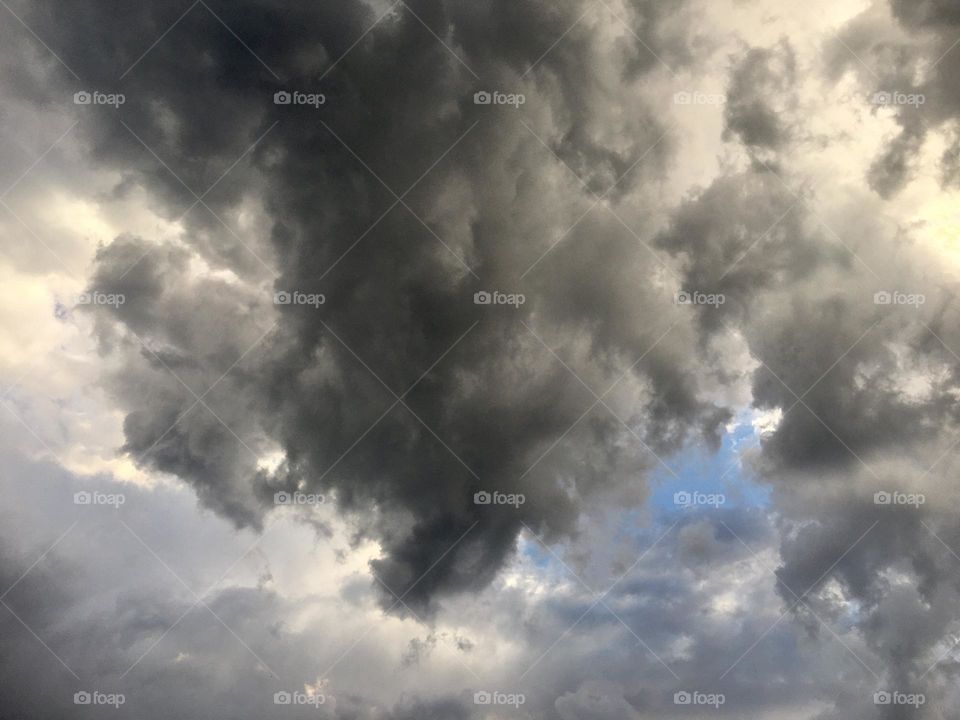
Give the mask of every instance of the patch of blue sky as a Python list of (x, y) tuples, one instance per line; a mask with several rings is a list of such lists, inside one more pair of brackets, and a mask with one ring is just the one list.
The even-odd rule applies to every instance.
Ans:
[[(652, 542), (683, 513), (698, 513), (714, 509), (710, 505), (683, 507), (674, 502), (676, 493), (686, 493), (701, 500), (706, 496), (723, 496), (722, 509), (764, 509), (770, 506), (770, 488), (753, 480), (743, 466), (742, 453), (759, 447), (760, 439), (751, 410), (745, 410), (738, 415), (731, 429), (723, 435), (719, 449), (715, 452), (705, 447), (686, 448), (672, 456), (663, 458), (669, 470), (657, 461), (650, 477), (650, 495), (645, 507), (627, 508), (612, 512), (610, 519), (625, 537)], [(520, 552), (538, 568), (546, 569), (556, 563), (556, 559), (533, 538), (521, 539)]]
[[(670, 470), (658, 463), (651, 480), (650, 508), (655, 514), (696, 511), (696, 502), (708, 502), (703, 496), (723, 496), (723, 507), (727, 509), (738, 508), (764, 508), (770, 505), (770, 490), (768, 486), (756, 482), (745, 469), (742, 460), (743, 452), (758, 448), (760, 441), (759, 432), (751, 422), (750, 412), (745, 412), (738, 417), (733, 429), (724, 435), (719, 448), (715, 453), (704, 447), (689, 448), (663, 460)], [(694, 500), (694, 508), (685, 508), (676, 501), (682, 492)]]

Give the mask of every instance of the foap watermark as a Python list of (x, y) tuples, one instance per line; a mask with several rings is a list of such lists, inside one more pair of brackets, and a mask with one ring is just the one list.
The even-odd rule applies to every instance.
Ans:
[(287, 692), (289, 691), (279, 691), (273, 694), (273, 701), (275, 705), (284, 705), (311, 706), (318, 707), (326, 703), (326, 696), (320, 693), (310, 693), (299, 691)]
[(105, 693), (98, 690), (87, 691), (83, 690), (74, 693), (73, 699), (74, 705), (86, 705), (109, 706), (116, 708), (126, 703), (125, 695), (121, 693)]
[(287, 505), (291, 506), (298, 505), (318, 505), (325, 504), (325, 496), (321, 494), (304, 493), (300, 491), (289, 492), (287, 491), (280, 491), (274, 494), (274, 501), (276, 505)]
[(90, 292), (80, 293), (77, 297), (77, 304), (82, 305), (101, 305), (117, 307), (124, 304), (126, 300), (125, 295), (121, 293), (106, 293), (98, 291), (92, 291)]
[(526, 299), (524, 294), (520, 293), (505, 293), (497, 291), (479, 291), (474, 294), (474, 304), (479, 305), (509, 305), (518, 308), (525, 303)]
[(74, 494), (73, 501), (75, 505), (105, 505), (112, 506), (116, 509), (125, 504), (125, 495), (121, 493), (105, 493), (97, 491), (79, 491)]
[(910, 706), (917, 708), (925, 704), (926, 700), (925, 695), (921, 693), (905, 693), (897, 691), (889, 691), (879, 690), (874, 693), (873, 700), (875, 705), (899, 705)]
[(712, 106), (721, 105), (726, 102), (726, 96), (722, 94), (710, 93), (705, 93), (698, 91), (681, 91), (674, 94), (672, 102), (676, 105), (708, 105)]
[(518, 508), (521, 505), (525, 503), (525, 495), (518, 493), (505, 493), (497, 491), (490, 492), (486, 491), (480, 491), (474, 494), (474, 505), (511, 505)]
[(320, 305), (325, 304), (326, 300), (325, 295), (318, 293), (306, 293), (298, 291), (278, 291), (274, 293), (274, 305), (298, 305), (311, 306), (318, 309)]
[(673, 499), (675, 505), (681, 508), (688, 508), (700, 506), (707, 506), (716, 508), (724, 504), (726, 500), (725, 495), (718, 493), (705, 493), (697, 491), (680, 491), (674, 493)]
[(487, 91), (479, 91), (474, 94), (474, 105), (509, 105), (518, 108), (526, 102), (525, 94), (505, 93), (496, 90), (491, 92)]
[(518, 708), (525, 703), (526, 699), (524, 694), (520, 693), (508, 693), (497, 691), (476, 691), (474, 694), (474, 705), (491, 705), (508, 706)]
[(871, 96), (870, 103), (876, 106), (909, 106), (918, 107), (926, 103), (924, 94), (905, 93), (898, 91), (878, 91)]
[(908, 293), (900, 291), (879, 291), (874, 293), (873, 300), (875, 305), (903, 305), (917, 307), (925, 304), (925, 295), (917, 293)]
[(674, 692), (674, 705), (681, 705), (711, 706), (717, 709), (725, 703), (725, 695), (721, 693), (707, 693), (696, 691), (682, 691)]
[(716, 307), (725, 304), (726, 299), (724, 294), (720, 293), (706, 293), (695, 291), (678, 291), (675, 297), (675, 304), (682, 305), (686, 305), (711, 306)]
[(925, 495), (921, 493), (908, 493), (896, 491), (891, 492), (883, 491), (879, 491), (874, 494), (874, 504), (879, 505), (905, 505), (917, 507), (926, 503)]
[(105, 105), (114, 107), (115, 110), (121, 105), (125, 104), (125, 95), (121, 93), (104, 93), (96, 90), (91, 92), (85, 91), (76, 92), (73, 97), (74, 104), (79, 105)]
[(273, 100), (275, 105), (284, 105), (311, 106), (317, 109), (326, 103), (326, 98), (324, 94), (320, 93), (308, 93), (296, 91), (278, 91), (274, 93)]

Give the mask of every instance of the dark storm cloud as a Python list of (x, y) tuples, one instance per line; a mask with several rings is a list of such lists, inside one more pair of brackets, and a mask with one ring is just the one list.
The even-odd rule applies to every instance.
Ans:
[(940, 29), (945, 29), (951, 26), (960, 26), (960, 8), (954, 3), (949, 0), (920, 0), (913, 2), (906, 0), (891, 0), (890, 4), (894, 13), (902, 22), (915, 27), (934, 27)]
[[(947, 630), (955, 621), (956, 585), (949, 577), (950, 554), (931, 531), (953, 548), (957, 540), (950, 528), (954, 494), (949, 467), (937, 462), (955, 443), (957, 416), (952, 396), (956, 393), (956, 359), (948, 348), (960, 345), (955, 302), (929, 268), (919, 267), (898, 257), (896, 240), (888, 237), (872, 247), (863, 246), (861, 260), (881, 273), (875, 279), (860, 262), (820, 263), (811, 275), (773, 295), (754, 285), (750, 312), (731, 319), (760, 365), (754, 372), (752, 393), (755, 406), (785, 412), (775, 431), (765, 438), (755, 469), (775, 487), (774, 503), (789, 521), (783, 528), (779, 592), (792, 613), (824, 642), (828, 637), (806, 605), (797, 603), (797, 596), (809, 590), (808, 605), (821, 617), (847, 623), (856, 630), (856, 639), (848, 638), (858, 656), (870, 649), (870, 673), (863, 679), (878, 686), (928, 694), (928, 703), (944, 694), (935, 665)], [(926, 293), (926, 304), (907, 313), (874, 304), (873, 293), (885, 287), (903, 287)], [(874, 492), (898, 489), (926, 493), (927, 504), (919, 509), (876, 506)], [(868, 713), (869, 697), (843, 699), (848, 711)], [(928, 385), (918, 393), (905, 388), (906, 377), (919, 373)], [(756, 259), (764, 266), (773, 266), (777, 258), (759, 253)], [(903, 627), (914, 628), (904, 639)]]
[(883, 198), (890, 198), (905, 186), (914, 174), (911, 164), (916, 158), (923, 144), (925, 133), (921, 127), (906, 128), (892, 141), (870, 167), (867, 178), (872, 188)]
[[(960, 25), (957, 5), (949, 0), (892, 0), (888, 3), (877, 2), (847, 24), (838, 35), (838, 45), (828, 55), (827, 63), (831, 77), (838, 79), (847, 70), (855, 71), (863, 88), (863, 97), (870, 103), (877, 93), (900, 93), (924, 97), (921, 104), (900, 104), (892, 110), (900, 131), (886, 139), (866, 177), (871, 186), (882, 198), (891, 198), (904, 188), (915, 175), (917, 161), (931, 131), (953, 133), (960, 111), (960, 97), (955, 80), (960, 64), (960, 57), (955, 43)], [(947, 187), (954, 179), (951, 159), (955, 153), (954, 146), (949, 143), (942, 160), (942, 184)], [(896, 26), (891, 28), (886, 18), (887, 9), (892, 13)]]
[(723, 176), (683, 203), (673, 215), (670, 226), (656, 238), (657, 245), (681, 259), (684, 288), (706, 293), (723, 294), (726, 300), (720, 307), (704, 306), (699, 311), (700, 324), (712, 331), (723, 331), (732, 318), (763, 312), (757, 298), (779, 287), (797, 285), (823, 264), (834, 263), (844, 265), (848, 259), (825, 244), (821, 230), (812, 225), (802, 202), (782, 181), (765, 173), (748, 172)]
[[(634, 3), (628, 21), (643, 41), (609, 48), (577, 4), (424, 2), (399, 7), (333, 66), (378, 17), (364, 5), (304, 7), (266, 2), (210, 4), (269, 69), (199, 4), (120, 81), (119, 77), (179, 15), (164, 5), (17, 6), (86, 84), (49, 61), (52, 80), (36, 103), (65, 103), (78, 87), (120, 88), (129, 98), (122, 110), (92, 109), (81, 130), (96, 162), (124, 173), (118, 192), (145, 185), (162, 215), (174, 220), (192, 206), (180, 245), (123, 236), (99, 252), (89, 288), (128, 296), (127, 304), (95, 313), (111, 391), (125, 414), (126, 450), (139, 464), (186, 479), (203, 503), (240, 526), (262, 527), (277, 490), (325, 491), (385, 553), (372, 566), (382, 582), (419, 613), (438, 596), (487, 588), (514, 550), (523, 521), (553, 543), (580, 531), (580, 509), (595, 499), (642, 502), (655, 457), (700, 440), (715, 443), (730, 411), (706, 399), (709, 380), (720, 376), (713, 342), (734, 337), (757, 364), (750, 386), (755, 409), (785, 411), (754, 460), (758, 476), (772, 487), (782, 538), (777, 593), (808, 635), (807, 645), (785, 623), (754, 651), (749, 645), (777, 620), (765, 596), (751, 596), (763, 613), (740, 608), (702, 618), (712, 597), (690, 568), (731, 575), (750, 557), (716, 525), (684, 524), (675, 556), (664, 553), (657, 573), (625, 581), (616, 606), (686, 678), (719, 677), (733, 648), (750, 654), (728, 677), (729, 696), (758, 711), (820, 695), (844, 717), (871, 717), (873, 681), (942, 699), (949, 665), (923, 677), (956, 613), (957, 591), (948, 550), (931, 543), (931, 530), (957, 548), (950, 462), (925, 473), (956, 436), (957, 364), (949, 348), (960, 348), (960, 326), (951, 290), (934, 265), (877, 222), (878, 206), (844, 207), (827, 230), (785, 163), (800, 138), (792, 124), (797, 75), (791, 42), (748, 50), (733, 62), (725, 120), (727, 137), (778, 169), (723, 175), (687, 199), (652, 241), (656, 257), (601, 206), (587, 214), (597, 191), (634, 219), (666, 171), (674, 139), (661, 111), (619, 91), (690, 56), (675, 20), (659, 3)], [(536, 700), (546, 717), (624, 717), (667, 709), (675, 684), (670, 676), (652, 691), (635, 679), (637, 649), (630, 638), (598, 649), (588, 635), (576, 637), (587, 649), (538, 673), (551, 688)], [(844, 38), (878, 68), (881, 90), (920, 90), (932, 98), (923, 120), (941, 125), (958, 114), (952, 6), (932, 2), (894, 7), (906, 26), (937, 30), (929, 46), (876, 44), (856, 25)], [(886, 198), (906, 183), (926, 132), (913, 107), (895, 111), (901, 132), (870, 170), (871, 187)], [(525, 616), (519, 602), (500, 618), (532, 647), (547, 647), (593, 600), (558, 596)], [(254, 615), (285, 612), (268, 593), (224, 593), (219, 608), (281, 654)], [(915, 514), (872, 504), (873, 493), (901, 483), (929, 493), (932, 505)], [(139, 598), (129, 604), (130, 636), (158, 627), (180, 608)], [(728, 296), (720, 308), (677, 308), (666, 286), (675, 270), (680, 288)], [(397, 705), (396, 717), (469, 716), (460, 700)], [(876, 306), (873, 293), (896, 288), (928, 294), (921, 309)], [(322, 109), (273, 105), (273, 92), (283, 88), (327, 95)], [(524, 92), (523, 109), (473, 105), (474, 91)], [(475, 491), (523, 492), (528, 502), (518, 508), (473, 505)], [(494, 289), (528, 296), (519, 308), (473, 304), (474, 292)], [(270, 304), (274, 290), (325, 294), (321, 307)], [(840, 627), (846, 648), (786, 588), (809, 597), (811, 609)], [(584, 626), (607, 641), (617, 621), (591, 615)], [(262, 205), (267, 216), (235, 237), (215, 216), (236, 227)], [(943, 54), (931, 78), (914, 85), (910, 70)], [(276, 444), (286, 457), (275, 471), (257, 465)], [(47, 628), (52, 610), (39, 605), (31, 619)], [(587, 412), (625, 370), (621, 386)], [(197, 255), (220, 275), (197, 274)], [(583, 179), (583, 189), (553, 153)], [(690, 653), (673, 643), (689, 635)]]
[[(752, 468), (774, 488), (773, 503), (784, 519), (777, 589), (787, 609), (821, 646), (833, 636), (814, 615), (840, 626), (840, 637), (863, 662), (854, 659), (858, 685), (926, 693), (928, 704), (920, 716), (942, 718), (944, 703), (952, 702), (945, 687), (951, 674), (949, 629), (955, 625), (957, 593), (951, 548), (956, 547), (953, 516), (952, 462), (946, 463), (956, 438), (956, 349), (960, 344), (953, 280), (936, 268), (941, 262), (904, 228), (895, 233), (876, 222), (881, 205), (870, 200), (823, 217), (823, 198), (801, 189), (789, 167), (778, 163), (776, 175), (766, 170), (721, 177), (683, 204), (657, 242), (681, 261), (685, 284), (733, 298), (719, 308), (701, 308), (701, 325), (713, 333), (733, 330), (759, 364), (753, 372), (752, 393), (754, 407), (784, 412), (775, 430), (765, 436)], [(894, 111), (901, 132), (871, 169), (872, 188), (885, 198), (908, 182), (931, 117), (943, 123), (946, 91), (932, 82), (911, 85), (911, 64), (919, 58), (909, 47), (885, 56), (873, 18), (866, 17), (845, 40), (875, 41), (878, 55), (863, 54), (867, 62), (877, 61), (883, 75), (876, 89), (927, 93), (935, 114), (906, 107)], [(926, 494), (927, 504), (918, 509), (877, 506), (873, 493), (898, 489)], [(868, 693), (837, 695), (837, 716), (875, 717), (877, 712)], [(924, 294), (924, 304), (906, 309), (874, 304), (874, 293), (894, 288)], [(776, 146), (781, 159), (803, 147), (798, 134)], [(884, 717), (906, 717), (907, 708), (886, 708)], [(956, 38), (934, 44), (942, 54)], [(739, 135), (750, 153), (748, 137)], [(806, 604), (796, 601), (807, 591)]]
[[(940, 277), (919, 252), (909, 262), (901, 252), (900, 239), (878, 229), (862, 210), (846, 229), (844, 245), (827, 251), (810, 213), (816, 198), (799, 204), (781, 225), (783, 234), (758, 240), (761, 228), (750, 223), (751, 213), (733, 203), (712, 201), (732, 179), (723, 178), (680, 211), (675, 228), (660, 239), (671, 251), (707, 260), (688, 265), (688, 277), (704, 277), (747, 244), (759, 240), (737, 267), (753, 277), (739, 287), (740, 313), (727, 308), (724, 324), (741, 335), (760, 365), (753, 371), (752, 394), (755, 407), (784, 411), (776, 430), (766, 436), (754, 465), (759, 477), (774, 485), (774, 505), (785, 518), (777, 589), (790, 612), (822, 643), (831, 637), (814, 615), (854, 630), (843, 639), (870, 669), (857, 682), (926, 694), (929, 702), (946, 697), (942, 678), (949, 675), (944, 637), (956, 621), (957, 587), (950, 548), (955, 546), (953, 464), (946, 460), (956, 440), (956, 359), (950, 349), (960, 346), (960, 326), (949, 280)], [(907, 309), (874, 304), (875, 291), (898, 287), (925, 294), (925, 304)], [(873, 493), (895, 490), (926, 493), (927, 504), (919, 508), (877, 506)], [(870, 717), (872, 701), (865, 695), (840, 699), (844, 711)], [(778, 251), (777, 237), (799, 257), (817, 258), (806, 265)], [(746, 225), (746, 232), (725, 231), (725, 218)], [(748, 196), (762, 208), (770, 203), (760, 191)], [(907, 389), (908, 377), (923, 377), (920, 388)], [(734, 292), (701, 279), (712, 291)], [(774, 278), (783, 278), (775, 293), (768, 290)], [(710, 217), (713, 221), (691, 224), (691, 219)], [(858, 243), (856, 237), (872, 237), (871, 244)], [(889, 717), (906, 716), (901, 706)], [(809, 591), (805, 605), (796, 598)], [(940, 717), (932, 706), (928, 717)]]
[[(729, 413), (701, 397), (689, 332), (663, 337), (678, 316), (669, 293), (636, 288), (637, 273), (651, 277), (660, 267), (620, 223), (600, 209), (573, 226), (595, 202), (590, 190), (621, 197), (662, 174), (671, 146), (670, 129), (654, 109), (632, 99), (624, 143), (610, 141), (610, 78), (626, 84), (689, 61), (681, 13), (637, 2), (622, 19), (602, 9), (576, 26), (583, 4), (492, 3), (477, 5), (423, 1), (398, 6), (339, 61), (380, 15), (359, 2), (337, 7), (258, 2), (193, 7), (155, 48), (149, 45), (179, 17), (169, 6), (95, 3), (55, 16), (36, 4), (23, 12), (89, 88), (123, 91), (128, 101), (118, 110), (87, 107), (81, 130), (95, 160), (149, 189), (161, 215), (187, 223), (181, 246), (158, 246), (124, 236), (99, 252), (90, 290), (124, 293), (129, 302), (97, 314), (103, 354), (119, 364), (110, 388), (127, 412), (125, 449), (137, 462), (182, 477), (193, 485), (203, 503), (243, 525), (259, 526), (277, 490), (328, 491), (385, 549), (375, 571), (407, 604), (425, 606), (436, 592), (483, 587), (511, 553), (522, 521), (553, 535), (573, 530), (580, 500), (631, 485), (662, 455), (701, 437), (714, 445)], [(518, 509), (474, 506), (473, 495), (482, 489), (524, 493), (528, 501)], [(518, 309), (473, 304), (477, 291), (525, 292), (528, 301)], [(522, 108), (474, 105), (473, 93), (482, 89), (526, 94)], [(273, 290), (325, 294), (322, 307), (269, 305)], [(272, 104), (280, 89), (326, 94), (321, 108)], [(193, 254), (247, 282), (195, 277)], [(60, 71), (46, 101), (66, 100), (77, 81)], [(604, 402), (618, 407), (623, 423), (600, 403), (565, 437), (596, 397), (626, 373)], [(287, 458), (274, 473), (256, 465), (275, 442)], [(265, 221), (238, 231), (244, 208), (263, 206)], [(595, 30), (599, 23), (624, 33), (611, 53)], [(629, 385), (642, 398), (632, 408), (617, 402)], [(580, 189), (562, 161), (583, 177), (590, 191)], [(606, 275), (589, 277), (584, 262)], [(585, 389), (559, 359), (586, 380)], [(550, 47), (572, 25), (566, 42)], [(623, 303), (637, 310), (625, 321)]]
[[(946, 718), (954, 702), (948, 689), (953, 673), (957, 594), (957, 560), (948, 546), (957, 546), (953, 490), (935, 490), (938, 484), (925, 487), (926, 506), (876, 506), (872, 495), (873, 487), (894, 487), (909, 480), (911, 473), (895, 473), (876, 467), (884, 481), (878, 483), (863, 470), (859, 491), (850, 491), (837, 483), (793, 476), (794, 486), (784, 490), (780, 504), (789, 519), (781, 551), (783, 565), (778, 571), (778, 593), (813, 637), (827, 638), (821, 621), (853, 630), (846, 638), (863, 669), (865, 685), (925, 694), (927, 704), (920, 717)], [(837, 708), (869, 706), (869, 697), (850, 697), (839, 703)], [(888, 708), (890, 718), (914, 716), (912, 708)]]
[(787, 112), (795, 105), (792, 97), (796, 87), (796, 60), (794, 52), (788, 40), (783, 38), (776, 48), (751, 48), (735, 61), (731, 74), (725, 111), (725, 139), (735, 136), (748, 147), (772, 150), (777, 150), (788, 140), (790, 131), (787, 125)]
[[(927, 694), (928, 701), (943, 696), (935, 666), (944, 635), (956, 619), (957, 586), (947, 568), (954, 560), (933, 533), (953, 548), (959, 538), (951, 531), (954, 502), (950, 467), (937, 461), (956, 442), (956, 404), (944, 399), (956, 393), (955, 359), (927, 330), (938, 309), (913, 310), (920, 318), (880, 312), (872, 302), (870, 283), (854, 282), (848, 272), (846, 288), (823, 279), (816, 286), (834, 286), (833, 292), (796, 287), (793, 299), (774, 301), (763, 295), (767, 307), (740, 327), (756, 359), (763, 363), (754, 373), (753, 402), (761, 408), (780, 408), (785, 412), (775, 432), (765, 439), (756, 465), (759, 475), (775, 486), (774, 504), (789, 521), (783, 528), (779, 593), (794, 615), (822, 640), (828, 638), (811, 612), (855, 627), (857, 647), (870, 648), (872, 659), (867, 663), (877, 686)], [(919, 508), (890, 508), (874, 503), (875, 492), (896, 490), (926, 493), (927, 504)], [(919, 368), (929, 373), (930, 388), (919, 397), (903, 389), (903, 378)], [(952, 309), (934, 331), (952, 347), (960, 338)], [(918, 285), (930, 291), (929, 303), (938, 305), (935, 287)], [(870, 704), (863, 698), (850, 698), (850, 708)], [(910, 286), (910, 271), (899, 274), (903, 286)], [(797, 604), (797, 596), (809, 591), (807, 605)]]

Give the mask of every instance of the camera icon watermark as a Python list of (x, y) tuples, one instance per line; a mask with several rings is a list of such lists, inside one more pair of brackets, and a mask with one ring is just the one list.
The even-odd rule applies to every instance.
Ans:
[(873, 94), (870, 99), (871, 104), (882, 107), (895, 106), (911, 106), (916, 108), (925, 103), (925, 94), (904, 93), (899, 91), (878, 91)]
[(878, 690), (873, 695), (873, 701), (875, 705), (886, 705), (909, 706), (917, 708), (925, 704), (926, 700), (925, 695), (921, 693), (905, 693), (898, 691), (892, 691)]
[(316, 293), (306, 293), (298, 291), (275, 291), (273, 298), (274, 305), (313, 306), (311, 307), (318, 308), (326, 302), (326, 298), (324, 294)]
[(116, 509), (125, 504), (125, 495), (121, 493), (105, 493), (97, 491), (80, 491), (73, 494), (73, 501), (75, 505), (103, 505), (112, 506)]
[(705, 493), (697, 491), (679, 491), (674, 493), (673, 498), (674, 504), (679, 507), (685, 509), (700, 506), (705, 506), (717, 508), (726, 503), (725, 495), (718, 493)]
[(73, 94), (73, 102), (77, 105), (102, 105), (111, 106), (117, 109), (126, 102), (125, 94), (119, 93), (105, 93), (95, 90), (91, 92), (85, 91), (79, 91)]
[(726, 303), (726, 298), (724, 294), (720, 293), (705, 293), (698, 291), (684, 291), (676, 292), (675, 299), (675, 304), (682, 305), (695, 305), (699, 306), (703, 305), (717, 307)]
[(725, 104), (727, 99), (725, 95), (705, 93), (698, 91), (681, 91), (674, 94), (673, 99), (673, 103), (677, 105), (699, 105), (716, 106)]
[(925, 304), (925, 295), (917, 293), (907, 293), (899, 291), (879, 291), (874, 294), (873, 299), (874, 305), (903, 305), (917, 307)]
[(519, 693), (507, 693), (496, 691), (475, 691), (473, 697), (475, 705), (491, 705), (508, 706), (518, 708), (526, 702), (525, 694)]
[(475, 305), (507, 305), (512, 306), (517, 309), (526, 302), (526, 298), (524, 294), (520, 293), (505, 293), (498, 291), (477, 291), (473, 297)]
[(118, 307), (126, 303), (126, 298), (124, 294), (120, 293), (106, 293), (98, 291), (91, 291), (78, 294), (76, 299), (77, 305), (97, 305)]
[(274, 494), (274, 501), (275, 505), (297, 506), (314, 505), (320, 505), (325, 504), (326, 500), (324, 494), (312, 494), (299, 491), (287, 492), (289, 491), (280, 491)]
[(517, 508), (525, 503), (526, 498), (524, 494), (516, 493), (505, 493), (497, 491), (480, 491), (473, 494), (473, 500), (475, 505), (509, 505)]
[(877, 505), (904, 505), (918, 507), (926, 503), (926, 498), (924, 494), (920, 493), (908, 493), (896, 491), (891, 492), (883, 491), (877, 491), (874, 495), (873, 502)]
[(274, 105), (312, 106), (317, 109), (326, 103), (326, 96), (321, 93), (306, 93), (299, 91), (275, 91), (273, 98)]
[(84, 690), (74, 693), (73, 698), (74, 705), (84, 705), (111, 706), (118, 709), (120, 705), (125, 704), (126, 700), (125, 695), (121, 693), (105, 693), (98, 690), (89, 691)]
[(526, 100), (525, 95), (521, 94), (505, 93), (496, 91), (479, 91), (474, 94), (473, 100), (475, 105), (508, 105), (517, 108), (525, 104)]
[(673, 701), (675, 705), (710, 706), (717, 708), (725, 704), (725, 695), (721, 693), (705, 693), (697, 691), (690, 691), (682, 690), (674, 693)]
[(311, 706), (318, 707), (326, 703), (326, 695), (319, 693), (307, 693), (300, 691), (279, 691), (273, 694), (273, 701), (275, 705)]

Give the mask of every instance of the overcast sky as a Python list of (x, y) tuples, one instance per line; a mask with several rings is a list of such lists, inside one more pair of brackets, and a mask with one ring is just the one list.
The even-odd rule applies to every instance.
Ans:
[(960, 711), (960, 434), (960, 5), (954, 0), (516, 0), (207, 0), (167, 2), (0, 0), (0, 718), (326, 718), (332, 720), (650, 720), (718, 717), (787, 720), (954, 719)]

